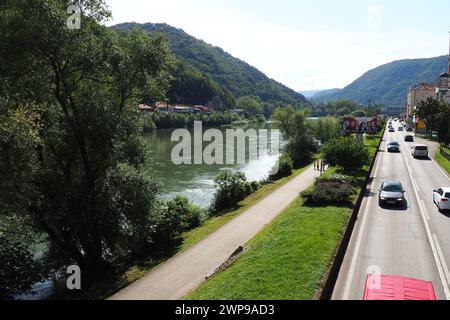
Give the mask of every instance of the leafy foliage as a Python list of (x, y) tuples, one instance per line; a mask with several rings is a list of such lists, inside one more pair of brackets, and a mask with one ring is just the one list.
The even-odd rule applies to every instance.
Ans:
[(354, 137), (351, 136), (347, 137), (336, 138), (331, 140), (323, 146), (322, 152), (325, 158), (329, 165), (333, 166), (337, 166), (342, 168), (346, 170), (358, 169), (365, 165), (369, 163), (370, 159), (368, 151), (365, 147), (363, 143), (357, 140)]
[[(115, 30), (143, 29), (152, 34), (159, 33), (163, 34), (169, 41), (171, 48), (176, 56), (183, 59), (183, 63), (189, 64), (189, 69), (198, 71), (207, 77), (210, 77), (225, 90), (229, 91), (237, 98), (244, 96), (250, 96), (257, 97), (264, 102), (288, 104), (299, 106), (308, 104), (306, 99), (300, 94), (271, 79), (255, 68), (240, 60), (233, 57), (218, 47), (214, 47), (185, 33), (184, 31), (177, 29), (166, 24), (150, 24), (125, 23), (111, 27)], [(178, 95), (184, 95), (186, 90), (184, 87)], [(228, 105), (227, 107), (235, 108), (234, 106)]]
[(327, 143), (330, 139), (336, 138), (340, 136), (342, 131), (340, 123), (337, 118), (328, 116), (329, 117), (322, 117), (318, 119), (312, 120), (307, 121), (308, 131), (313, 135), (315, 139), (319, 140), (322, 143)]
[(205, 214), (203, 209), (190, 203), (188, 199), (182, 196), (178, 196), (173, 199), (167, 202), (167, 210), (172, 218), (172, 220), (180, 222), (181, 228), (178, 230), (186, 231), (190, 230), (199, 226), (200, 225)]
[[(153, 128), (163, 129), (174, 128), (178, 128), (193, 127), (195, 121), (202, 121), (203, 127), (225, 125), (243, 119), (233, 113), (229, 112), (215, 112), (211, 114), (187, 114), (163, 112), (155, 112), (147, 113), (142, 116), (144, 124), (147, 128), (149, 132)], [(250, 120), (255, 121), (259, 119), (252, 117), (248, 117)]]
[(247, 197), (249, 195), (254, 192), (261, 186), (256, 182), (248, 182), (243, 172), (234, 172), (227, 170), (218, 175), (215, 179), (215, 183), (217, 190), (214, 197), (213, 203), (211, 207), (211, 212), (216, 214), (225, 209), (231, 208)]
[(142, 140), (136, 104), (144, 95), (162, 99), (169, 86), (172, 57), (167, 42), (159, 35), (150, 36), (137, 30), (119, 35), (98, 23), (109, 16), (103, 0), (82, 1), (87, 6), (82, 19), (82, 29), (72, 31), (66, 27), (68, 1), (52, 0), (38, 0), (30, 2), (10, 0), (0, 9), (0, 29), (9, 31), (0, 33), (0, 81), (1, 85), (0, 140), (0, 194), (16, 196), (1, 199), (0, 214), (19, 215), (48, 237), (54, 258), (69, 263), (76, 262), (82, 269), (86, 287), (117, 262), (148, 251), (156, 244), (155, 236), (158, 232), (159, 222), (165, 218), (156, 199), (160, 187), (144, 169), (147, 159), (147, 150)]
[(281, 108), (275, 110), (272, 118), (276, 123), (276, 125), (286, 140), (287, 141), (286, 152), (293, 161), (295, 167), (299, 167), (312, 161), (314, 153), (318, 151), (318, 147), (317, 142), (309, 132), (306, 123), (307, 110), (296, 110), (291, 107), (281, 109)]
[(238, 99), (238, 108), (242, 109), (251, 114), (262, 114), (263, 112), (263, 106), (259, 99), (248, 96), (243, 96)]
[(348, 177), (342, 176), (332, 176), (328, 178), (320, 178), (316, 180), (315, 184), (313, 189), (303, 192), (302, 195), (306, 200), (306, 202), (311, 204), (318, 205), (340, 204), (349, 202), (350, 198), (353, 193), (351, 182)]
[(31, 245), (31, 240), (35, 235), (31, 229), (24, 226), (24, 222), (16, 217), (8, 217), (0, 216), (0, 272), (1, 276), (0, 289), (0, 299), (12, 299), (15, 294), (30, 292), (32, 284), (42, 280), (43, 269), (40, 261), (35, 256), (32, 251)]
[(275, 181), (280, 179), (291, 175), (293, 170), (293, 162), (291, 158), (288, 153), (284, 153), (279, 157), (278, 162), (278, 171), (274, 174), (269, 177), (270, 180)]

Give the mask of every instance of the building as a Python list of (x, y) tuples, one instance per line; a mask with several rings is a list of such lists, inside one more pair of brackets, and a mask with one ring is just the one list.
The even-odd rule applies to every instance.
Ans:
[(157, 111), (161, 112), (180, 113), (190, 114), (191, 113), (212, 113), (208, 107), (200, 105), (170, 104), (163, 102), (157, 102), (152, 106), (148, 106), (144, 104), (139, 105), (138, 108), (141, 111)]
[(408, 92), (407, 115), (408, 118), (413, 118), (414, 112), (420, 102), (425, 100), (428, 98), (434, 98), (445, 102), (450, 104), (450, 45), (449, 47), (449, 51), (447, 71), (441, 74), (438, 79), (436, 84), (431, 84), (423, 83), (409, 88)]
[(412, 118), (414, 111), (420, 102), (425, 100), (429, 98), (436, 98), (436, 91), (437, 85), (435, 84), (422, 83), (415, 86), (409, 88), (408, 92), (407, 113), (407, 118)]

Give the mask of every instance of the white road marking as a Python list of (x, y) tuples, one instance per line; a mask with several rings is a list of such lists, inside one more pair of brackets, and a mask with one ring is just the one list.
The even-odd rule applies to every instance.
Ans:
[[(449, 178), (448, 174), (446, 174), (439, 164), (432, 158), (430, 156), (430, 158), (435, 165), (443, 175), (444, 177), (445, 175), (446, 179), (450, 181), (450, 176)], [(435, 151), (438, 152), (440, 151)]]
[[(431, 229), (428, 223), (426, 216), (424, 212), (426, 212), (426, 207), (423, 206), (421, 201), (419, 201), (420, 197), (417, 189), (414, 183), (412, 183), (413, 188), (417, 201), (419, 205), (419, 209), (425, 228), (428, 239), (429, 244), (430, 244), (435, 262), (444, 291), (444, 293), (446, 300), (450, 300), (450, 292), (446, 278), (445, 272), (443, 267), (445, 264), (445, 259), (443, 263), (440, 257), (433, 237), (431, 231)], [(402, 153), (403, 157), (405, 161), (408, 173), (411, 181), (414, 181), (411, 169), (407, 161), (404, 153)], [(448, 272), (448, 268), (446, 271)]]
[[(425, 216), (429, 222), (431, 220), (430, 217), (430, 216), (427, 210), (425, 212)], [(421, 201), (422, 205), (423, 208), (427, 208), (426, 207), (425, 203), (423, 199), (419, 200)]]
[[(363, 218), (361, 222), (361, 226), (359, 232), (356, 242), (355, 248), (352, 257), (350, 268), (348, 272), (348, 276), (346, 282), (343, 296), (343, 300), (349, 300), (350, 291), (353, 280), (353, 276), (355, 272), (358, 257), (362, 241), (362, 237), (366, 226), (367, 217), (369, 214), (369, 209), (371, 208), (371, 204), (373, 197), (369, 197), (367, 201), (365, 209), (363, 212)], [(370, 185), (370, 190), (372, 190), (377, 176), (381, 157), (377, 155), (376, 163), (375, 167), (373, 177), (374, 178)], [(377, 152), (382, 149), (380, 144), (380, 148)], [(385, 137), (383, 135), (382, 139)]]
[(438, 240), (436, 234), (433, 234), (433, 238), (437, 249), (438, 254), (441, 260), (444, 271), (447, 281), (448, 284), (450, 284), (450, 273), (446, 263), (444, 255)]

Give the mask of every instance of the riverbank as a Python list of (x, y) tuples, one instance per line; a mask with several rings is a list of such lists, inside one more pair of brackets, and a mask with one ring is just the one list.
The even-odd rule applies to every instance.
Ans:
[(72, 295), (63, 288), (59, 291), (56, 287), (56, 294), (51, 298), (56, 299), (106, 299), (118, 291), (130, 285), (142, 277), (167, 260), (187, 250), (235, 218), (275, 191), (291, 181), (311, 166), (309, 165), (302, 168), (294, 170), (292, 175), (273, 182), (268, 183), (239, 203), (237, 207), (223, 212), (219, 215), (215, 217), (211, 217), (203, 222), (200, 226), (183, 234), (180, 240), (180, 246), (170, 255), (154, 260), (144, 259), (137, 261), (116, 274), (108, 277), (96, 285), (88, 291), (80, 295)]
[(205, 281), (205, 277), (225, 262), (232, 253), (243, 244), (247, 242), (259, 232), (286, 208), (288, 204), (296, 198), (299, 192), (304, 191), (314, 180), (320, 174), (310, 166), (308, 169), (265, 197), (214, 232), (210, 233), (207, 237), (200, 241), (195, 245), (182, 252), (150, 272), (146, 276), (114, 295), (111, 299), (116, 300), (132, 300), (136, 299), (153, 300), (170, 300), (179, 299)]
[[(326, 275), (332, 264), (337, 249), (349, 220), (353, 206), (344, 205), (336, 206), (312, 206), (305, 203), (303, 197), (299, 197), (260, 233), (247, 243), (248, 250), (236, 259), (233, 264), (204, 283), (199, 287), (184, 298), (194, 300), (311, 300), (319, 297)], [(365, 167), (363, 170), (347, 173), (353, 180), (353, 204), (354, 206), (369, 167)], [(376, 155), (377, 147), (382, 135), (364, 138), (364, 142), (372, 158)], [(333, 170), (329, 169), (327, 174), (331, 174)]]

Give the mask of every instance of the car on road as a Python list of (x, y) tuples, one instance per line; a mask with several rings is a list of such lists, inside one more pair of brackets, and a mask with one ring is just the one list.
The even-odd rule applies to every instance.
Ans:
[(404, 139), (405, 142), (414, 142), (414, 137), (411, 135), (406, 135)]
[(450, 187), (444, 188), (446, 187), (442, 187), (438, 189), (433, 191), (433, 198), (434, 202), (438, 207), (440, 211), (449, 210), (450, 210)]
[(413, 147), (412, 146), (411, 153), (414, 158), (427, 158), (428, 156), (428, 148), (427, 146), (422, 144), (418, 144)]
[(379, 206), (387, 205), (391, 205), (404, 206), (406, 202), (405, 195), (405, 191), (401, 182), (394, 180), (387, 180), (383, 181), (379, 190)]
[(404, 131), (404, 129), (401, 125), (398, 129), (398, 131)]
[(390, 129), (389, 127), (389, 132), (395, 132), (395, 130), (392, 126)]
[(366, 283), (364, 289), (363, 300), (370, 301), (377, 301), (389, 300), (394, 301), (417, 300), (415, 301), (438, 300), (432, 282), (413, 278), (391, 275), (373, 274), (369, 274), (366, 279)]
[(400, 147), (399, 143), (395, 141), (392, 141), (387, 144), (387, 151), (390, 152), (400, 152)]
[(412, 132), (415, 130), (411, 127), (407, 127), (406, 131), (408, 132)]

